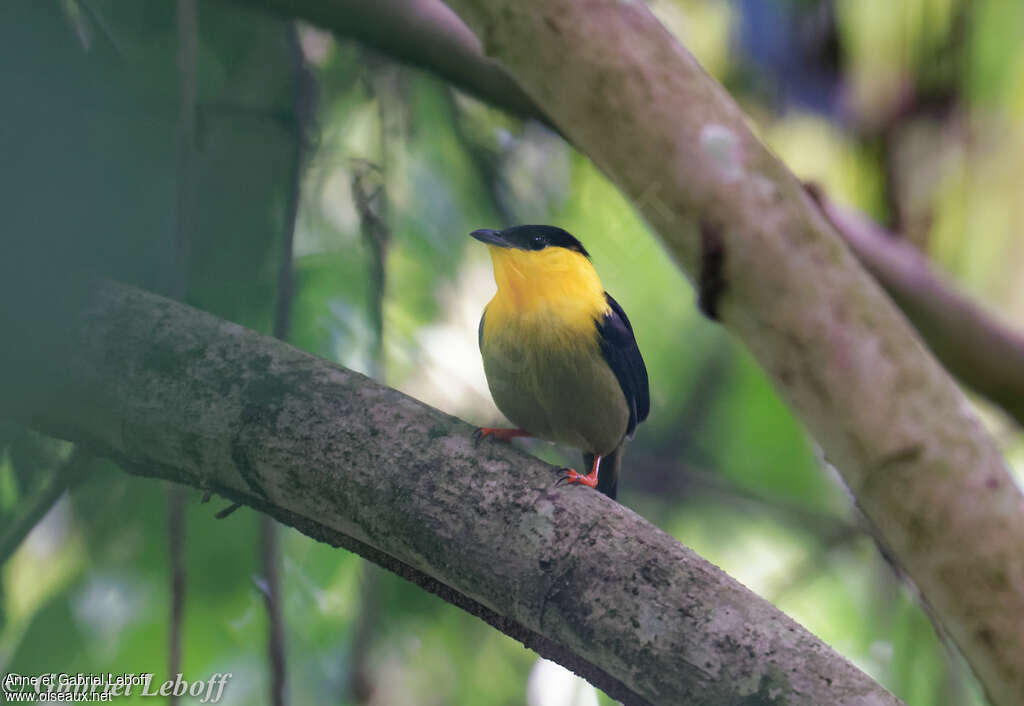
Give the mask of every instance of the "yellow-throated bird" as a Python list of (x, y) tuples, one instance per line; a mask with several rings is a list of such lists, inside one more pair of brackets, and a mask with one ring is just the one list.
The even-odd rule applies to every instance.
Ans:
[(567, 482), (586, 484), (615, 499), (623, 444), (649, 413), (648, 375), (628, 318), (617, 302), (605, 291), (582, 243), (563, 229), (544, 225), (523, 225), (501, 230), (475, 230), (471, 235), (489, 246), (498, 292), (485, 308), (479, 327), (479, 344), (489, 388), (497, 406), (519, 429), (480, 428), (477, 434), (505, 439), (530, 435), (579, 448), (590, 471), (586, 476), (568, 468)]

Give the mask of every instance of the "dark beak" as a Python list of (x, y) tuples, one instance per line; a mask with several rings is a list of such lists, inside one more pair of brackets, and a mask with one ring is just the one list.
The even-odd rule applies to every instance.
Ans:
[(501, 231), (486, 229), (480, 229), (469, 233), (472, 237), (484, 243), (501, 247), (513, 247), (503, 236)]

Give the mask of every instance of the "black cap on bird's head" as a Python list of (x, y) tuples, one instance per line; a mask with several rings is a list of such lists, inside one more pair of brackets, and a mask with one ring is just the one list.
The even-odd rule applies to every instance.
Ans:
[(529, 251), (538, 251), (550, 247), (559, 247), (578, 252), (589, 259), (589, 254), (578, 239), (563, 229), (554, 226), (544, 225), (520, 225), (501, 230), (482, 229), (473, 231), (470, 235), (474, 238), (489, 245), (506, 248), (512, 248)]

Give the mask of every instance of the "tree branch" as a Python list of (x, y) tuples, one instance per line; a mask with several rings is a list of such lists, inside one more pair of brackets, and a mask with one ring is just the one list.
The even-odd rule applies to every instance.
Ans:
[(863, 270), (797, 180), (750, 131), (747, 118), (728, 95), (642, 4), (602, 0), (449, 0), (451, 5), (483, 40), (486, 53), (499, 61), (561, 130), (627, 193), (700, 289), (701, 308), (744, 341), (839, 469), (869, 520), (962, 649), (996, 704), (1024, 702), (1024, 500), (993, 440), (984, 431), (959, 389), (926, 350), (880, 288)]
[(0, 568), (6, 563), (28, 535), (50, 511), (66, 491), (82, 480), (89, 473), (93, 455), (76, 447), (71, 454), (52, 474), (44, 486), (38, 490), (34, 496), (25, 503), (26, 507), (13, 521), (0, 536)]
[(441, 0), (270, 0), (242, 0), (243, 4), (264, 9), (288, 17), (298, 17), (353, 39), (399, 60), (435, 73), (459, 88), (485, 101), (501, 106), (512, 114), (548, 122), (546, 118), (516, 83), (511, 80), (498, 63), (484, 57), (478, 39)]
[(272, 517), (265, 515), (260, 518), (261, 551), (260, 558), (263, 574), (261, 588), (267, 613), (267, 654), (269, 666), (269, 703), (273, 706), (283, 706), (287, 703), (286, 694), (287, 675), (285, 641), (285, 631), (281, 591), (280, 553), (277, 524)]
[(474, 449), (470, 426), (363, 377), (271, 339), (168, 300), (120, 285), (101, 284), (67, 333), (55, 375), (66, 396), (28, 420), (33, 426), (88, 445), (118, 462), (125, 470), (209, 489), (261, 510), (317, 539), (349, 548), (477, 615), (547, 657), (564, 664), (626, 704), (740, 704), (783, 698), (790, 704), (897, 704), (897, 700), (787, 617), (623, 506), (581, 488), (555, 488), (552, 468), (506, 445), (486, 443)]
[(931, 267), (926, 257), (907, 242), (890, 234), (865, 216), (840, 206), (825, 196), (818, 187), (810, 185), (808, 191), (863, 265), (879, 282), (901, 308), (942, 363), (969, 387), (1001, 407), (1020, 424), (1024, 426), (1024, 337), (998, 322), (959, 292)]

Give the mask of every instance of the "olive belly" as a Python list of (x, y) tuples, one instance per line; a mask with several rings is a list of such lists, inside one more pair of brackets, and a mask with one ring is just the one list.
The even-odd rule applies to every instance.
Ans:
[(619, 382), (603, 357), (595, 332), (590, 336), (549, 327), (542, 331), (505, 330), (481, 341), (481, 352), (489, 388), (499, 410), (515, 425), (528, 431), (532, 436), (568, 445), (602, 456), (611, 454), (624, 439), (629, 419), (629, 410)]

